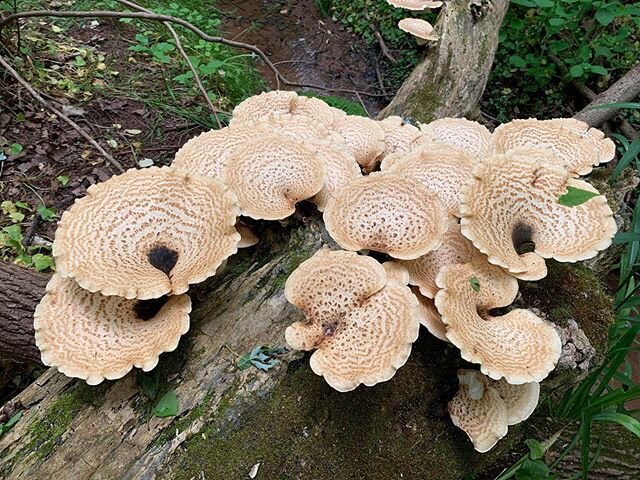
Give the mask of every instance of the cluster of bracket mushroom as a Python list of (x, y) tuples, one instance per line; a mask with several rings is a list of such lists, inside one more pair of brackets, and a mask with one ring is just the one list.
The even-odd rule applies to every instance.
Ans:
[[(160, 353), (173, 349), (189, 324), (188, 286), (210, 277), (237, 248), (257, 242), (246, 224), (237, 221), (240, 215), (256, 220), (281, 220), (293, 214), (299, 201), (313, 202), (322, 213), (328, 233), (343, 250), (322, 249), (292, 272), (285, 285), (285, 297), (307, 316), (287, 328), (284, 337), (291, 348), (313, 352), (310, 362), (312, 370), (340, 392), (389, 380), (407, 360), (421, 323), (438, 338), (456, 345), (464, 359), (477, 364), (490, 381), (478, 372), (461, 374), (460, 391), (449, 407), (455, 423), (469, 433), (477, 449), (484, 452), (506, 433), (506, 424), (529, 415), (510, 413), (506, 392), (534, 391), (557, 363), (562, 347), (555, 327), (530, 311), (518, 308), (497, 316), (492, 310), (510, 305), (518, 294), (518, 279), (533, 280), (546, 276), (545, 258), (573, 262), (591, 257), (609, 245), (617, 227), (605, 198), (578, 176), (615, 157), (614, 144), (599, 131), (575, 120), (516, 120), (498, 127), (493, 134), (478, 123), (462, 119), (442, 119), (417, 127), (396, 116), (379, 121), (346, 114), (317, 99), (286, 91), (274, 91), (249, 98), (235, 108), (229, 127), (202, 133), (179, 149), (171, 167), (131, 171), (91, 188), (61, 219), (53, 247), (58, 269), (36, 314), (36, 337), (45, 363), (92, 383), (123, 376), (132, 366), (153, 369)], [(583, 201), (567, 204), (559, 200), (573, 190), (587, 194)], [(492, 426), (490, 432), (476, 423), (481, 413)], [(485, 404), (486, 398), (497, 400), (497, 390), (503, 403)]]
[[(440, 39), (434, 32), (434, 28), (427, 20), (416, 18), (404, 18), (398, 22), (398, 28), (414, 36), (418, 45), (423, 45), (430, 41), (436, 41)], [(388, 4), (394, 7), (414, 11), (422, 11), (439, 8), (443, 5), (443, 1), (421, 0), (385, 0)]]

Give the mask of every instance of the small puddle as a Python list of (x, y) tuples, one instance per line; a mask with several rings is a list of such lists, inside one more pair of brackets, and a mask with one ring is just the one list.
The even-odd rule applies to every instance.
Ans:
[[(279, 70), (288, 80), (300, 83), (308, 83), (336, 88), (352, 89), (361, 92), (380, 93), (378, 79), (376, 74), (378, 51), (355, 36), (341, 29), (341, 24), (321, 14), (313, 0), (268, 1), (264, 0), (222, 0), (215, 5), (223, 14), (222, 32), (225, 37), (257, 46), (264, 51)], [(387, 103), (383, 98), (360, 95), (371, 116), (375, 116)], [(277, 87), (273, 74), (265, 65), (258, 61), (258, 67), (272, 89)], [(357, 97), (343, 93), (333, 94), (358, 101)], [(318, 91), (319, 95), (332, 93)]]

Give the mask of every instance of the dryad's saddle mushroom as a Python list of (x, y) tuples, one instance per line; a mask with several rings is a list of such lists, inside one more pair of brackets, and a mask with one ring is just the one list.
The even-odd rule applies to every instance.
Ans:
[(442, 118), (425, 125), (421, 125), (424, 138), (431, 138), (433, 142), (440, 142), (456, 146), (462, 148), (475, 158), (482, 158), (492, 151), (491, 134), (487, 128), (479, 123), (462, 118)]
[(444, 3), (442, 1), (424, 0), (386, 0), (388, 4), (394, 7), (406, 9), (406, 10), (419, 11), (427, 9), (433, 9), (441, 7)]
[(226, 186), (215, 180), (167, 167), (152, 167), (142, 170), (131, 170), (89, 188), (85, 197), (77, 200), (73, 206), (63, 214), (56, 233), (53, 250), (58, 272), (65, 277), (72, 277), (83, 287), (92, 292), (100, 291), (104, 295), (116, 295), (131, 299), (152, 299), (167, 294), (178, 294), (186, 292), (190, 284), (198, 283), (215, 274), (216, 270), (225, 259), (236, 252), (240, 236), (234, 227), (239, 213), (235, 197)]
[(439, 40), (439, 37), (433, 33), (434, 29), (430, 23), (422, 19), (410, 18), (406, 18), (399, 21), (398, 26), (400, 29), (414, 36), (418, 45), (422, 45), (429, 41), (435, 41)]
[(390, 379), (407, 360), (419, 329), (417, 301), (407, 286), (388, 279), (384, 268), (374, 259), (351, 252), (320, 250), (311, 258), (303, 263), (290, 275), (285, 285), (285, 295), (288, 301), (300, 308), (305, 313), (306, 321), (294, 323), (286, 329), (285, 336), (287, 343), (293, 348), (299, 350), (315, 350), (311, 357), (310, 366), (315, 373), (323, 376), (329, 385), (339, 391), (353, 390), (361, 383), (369, 386)]

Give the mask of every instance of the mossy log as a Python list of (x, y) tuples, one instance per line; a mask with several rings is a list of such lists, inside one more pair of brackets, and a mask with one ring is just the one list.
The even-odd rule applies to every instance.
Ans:
[(415, 121), (426, 123), (442, 117), (464, 117), (473, 116), (486, 85), (490, 73), (498, 43), (498, 32), (509, 5), (509, 0), (453, 0), (445, 2), (434, 29), (441, 39), (436, 43), (428, 45), (425, 57), (413, 71), (391, 102), (383, 111), (381, 116), (399, 115), (408, 117)]

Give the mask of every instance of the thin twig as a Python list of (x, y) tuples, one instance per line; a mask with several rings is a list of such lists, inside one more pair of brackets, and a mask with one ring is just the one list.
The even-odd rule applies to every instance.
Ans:
[[(211, 101), (203, 84), (197, 70), (189, 58), (175, 30), (169, 22), (162, 22), (169, 31), (174, 39), (176, 47), (192, 73), (197, 86), (208, 105), (216, 121), (218, 128), (222, 128), (222, 124), (218, 116), (218, 112)], [(133, 2), (126, 0), (117, 0), (122, 4), (146, 13), (153, 13), (153, 12)]]
[(232, 47), (251, 51), (260, 58), (274, 75), (278, 86), (281, 82), (286, 87), (306, 88), (338, 93), (360, 94), (372, 97), (385, 97), (385, 95), (365, 92), (357, 92), (351, 89), (332, 88), (320, 85), (292, 82), (282, 75), (261, 49), (254, 45), (227, 39), (223, 37), (208, 35), (197, 27), (183, 19), (167, 15), (151, 14), (144, 12), (89, 11), (62, 11), (41, 10), (23, 12), (9, 15), (0, 21), (0, 29), (22, 18), (52, 17), (57, 18), (127, 18), (174, 23), (191, 31), (207, 42), (220, 43)]
[(46, 108), (52, 112), (68, 124), (90, 143), (95, 147), (98, 152), (116, 168), (122, 173), (126, 169), (101, 146), (83, 129), (79, 125), (50, 104), (25, 80), (12, 67), (1, 55), (0, 57), (0, 65), (29, 92), (29, 94)]
[(393, 63), (396, 63), (397, 61), (388, 48), (380, 32), (376, 28), (372, 26), (374, 35), (378, 42), (383, 56)]

